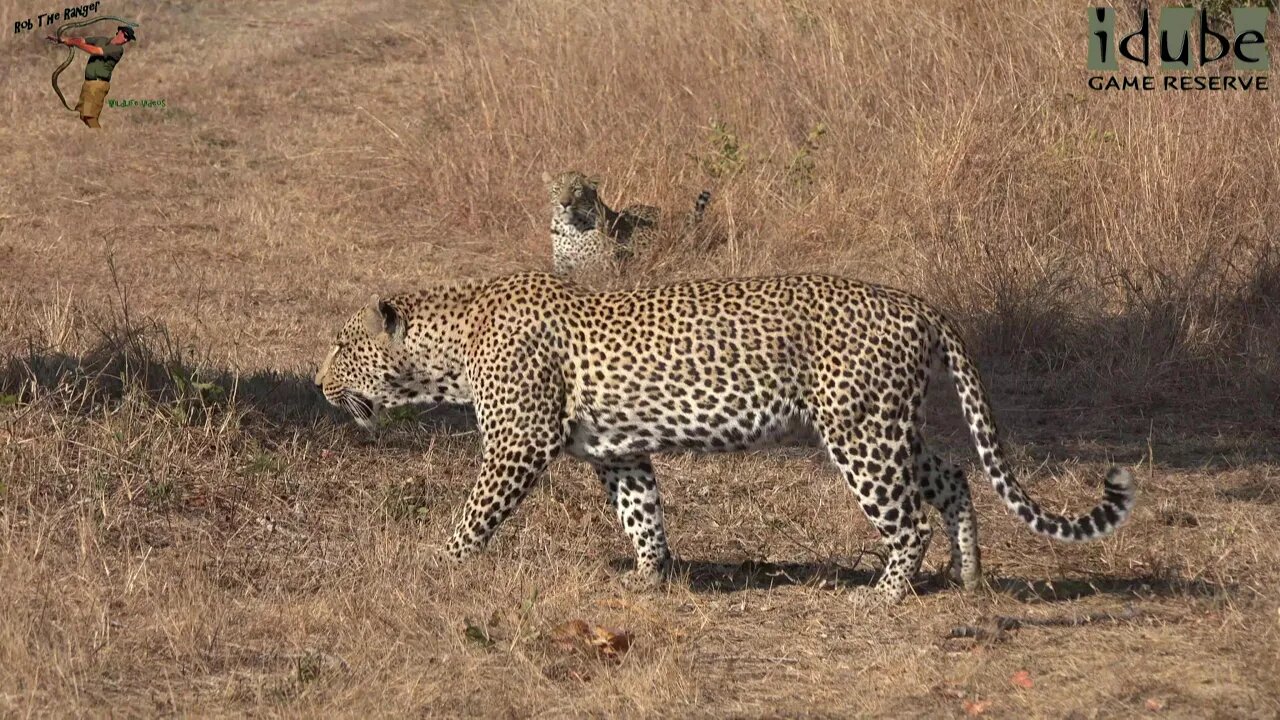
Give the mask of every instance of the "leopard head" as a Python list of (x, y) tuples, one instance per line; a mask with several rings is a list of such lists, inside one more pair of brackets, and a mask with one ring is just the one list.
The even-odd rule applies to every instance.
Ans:
[(375, 299), (350, 318), (338, 333), (333, 346), (320, 366), (314, 379), (315, 384), (332, 405), (350, 412), (358, 424), (365, 429), (373, 429), (378, 411), (412, 401), (400, 391), (410, 371), (404, 346), (407, 324), (401, 311), (388, 301)]
[[(349, 411), (360, 426), (369, 430), (374, 429), (379, 411), (411, 403), (471, 403), (472, 399), (459, 353), (461, 324), (453, 320), (459, 315), (465, 293), (464, 288), (454, 288), (443, 293), (374, 299), (350, 318), (338, 333), (334, 344), (318, 370), (313, 382), (333, 406)], [(438, 304), (438, 314), (410, 313), (406, 309), (416, 301)]]
[(600, 213), (600, 203), (598, 194), (599, 180), (576, 171), (567, 171), (553, 178), (548, 173), (543, 173), (542, 179), (547, 186), (551, 202), (553, 219), (572, 224), (582, 229), (594, 226)]

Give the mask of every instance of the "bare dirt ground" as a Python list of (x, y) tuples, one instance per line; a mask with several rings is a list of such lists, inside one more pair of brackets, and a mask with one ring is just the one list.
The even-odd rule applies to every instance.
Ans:
[[(946, 2), (913, 8), (837, 2), (681, 3), (593, 7), (561, 2), (167, 2), (102, 6), (143, 24), (115, 76), (111, 98), (165, 100), (164, 108), (108, 108), (95, 135), (57, 104), (47, 79), (59, 56), (31, 35), (4, 36), (0, 192), (0, 716), (194, 716), (1273, 717), (1280, 712), (1280, 582), (1277, 388), (1280, 286), (1279, 158), (1274, 93), (1093, 93), (1084, 86), (1084, 9), (1060, 4)], [(855, 611), (844, 590), (873, 580), (876, 535), (816, 450), (657, 459), (681, 574), (666, 591), (632, 595), (616, 582), (630, 551), (587, 468), (561, 460), (481, 559), (456, 568), (435, 556), (478, 463), (478, 439), (464, 409), (398, 413), (376, 438), (324, 407), (308, 383), (334, 329), (373, 293), (550, 265), (542, 172), (572, 167), (602, 174), (608, 201), (654, 203), (680, 218), (703, 186), (715, 191), (704, 243), (671, 246), (627, 281), (802, 271), (838, 272), (910, 288), (951, 312), (978, 348), (1005, 437), (1029, 490), (1054, 510), (1090, 507), (1109, 463), (1134, 466), (1142, 495), (1131, 524), (1102, 543), (1069, 547), (1034, 538), (973, 478), (989, 588), (969, 595), (930, 578), (947, 557), (939, 535), (913, 596), (889, 611)], [(975, 474), (978, 470), (944, 382), (932, 404), (931, 440)], [(0, 19), (11, 23), (50, 8), (0, 0)], [(566, 623), (579, 619), (613, 634), (566, 640)], [(62, 78), (74, 98), (81, 59)]]

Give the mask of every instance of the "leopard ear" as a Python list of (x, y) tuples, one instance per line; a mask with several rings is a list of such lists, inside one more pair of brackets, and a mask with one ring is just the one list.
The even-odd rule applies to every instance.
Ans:
[(376, 295), (371, 297), (370, 301), (366, 305), (364, 311), (364, 321), (365, 329), (369, 336), (374, 337), (378, 337), (385, 332), (385, 325), (380, 311), (381, 299)]
[(552, 178), (548, 172), (544, 170), (541, 174), (541, 181), (545, 184), (549, 184), (552, 182)]
[(406, 324), (403, 316), (396, 306), (374, 295), (366, 311), (365, 324), (370, 335), (385, 343), (398, 342), (403, 341), (406, 329)]

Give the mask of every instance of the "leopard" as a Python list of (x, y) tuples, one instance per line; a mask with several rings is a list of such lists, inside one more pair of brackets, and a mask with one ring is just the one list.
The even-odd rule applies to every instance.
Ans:
[(671, 581), (673, 562), (652, 455), (667, 453), (739, 451), (815, 441), (840, 474), (883, 543), (883, 565), (874, 582), (848, 591), (877, 605), (897, 604), (910, 592), (933, 534), (926, 505), (940, 513), (952, 547), (946, 577), (972, 591), (981, 581), (976, 517), (965, 473), (925, 445), (922, 407), (935, 376), (949, 374), (982, 472), (1004, 505), (1036, 535), (1077, 543), (1107, 537), (1128, 520), (1137, 496), (1130, 470), (1113, 465), (1104, 478), (1102, 500), (1086, 513), (1072, 517), (1044, 510), (1019, 484), (1005, 452), (977, 366), (951, 321), (926, 301), (905, 291), (830, 274), (696, 280), (615, 290), (590, 289), (544, 271), (445, 283), (417, 291), (375, 297), (346, 321), (313, 380), (330, 404), (349, 412), (359, 426), (373, 430), (384, 410), (411, 403), (471, 405), (482, 438), (479, 471), (442, 553), (457, 562), (480, 552), (560, 453), (590, 464), (635, 554), (635, 567), (619, 579), (626, 588), (646, 590)]
[[(570, 277), (584, 283), (614, 277), (626, 262), (649, 250), (658, 234), (661, 211), (654, 206), (638, 204), (615, 211), (602, 200), (599, 193), (600, 179), (571, 169), (554, 177), (544, 172), (541, 179), (547, 186), (551, 202), (551, 229), (553, 274)], [(689, 232), (700, 224), (711, 199), (711, 190), (705, 189), (700, 192), (684, 222), (685, 231)]]

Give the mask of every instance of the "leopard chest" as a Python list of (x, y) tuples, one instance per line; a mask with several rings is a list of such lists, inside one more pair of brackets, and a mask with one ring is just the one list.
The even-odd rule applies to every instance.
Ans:
[(552, 224), (552, 239), (553, 259), (557, 272), (564, 272), (575, 269), (603, 266), (613, 261), (616, 253), (616, 243), (598, 228), (581, 229), (569, 222), (556, 218)]

